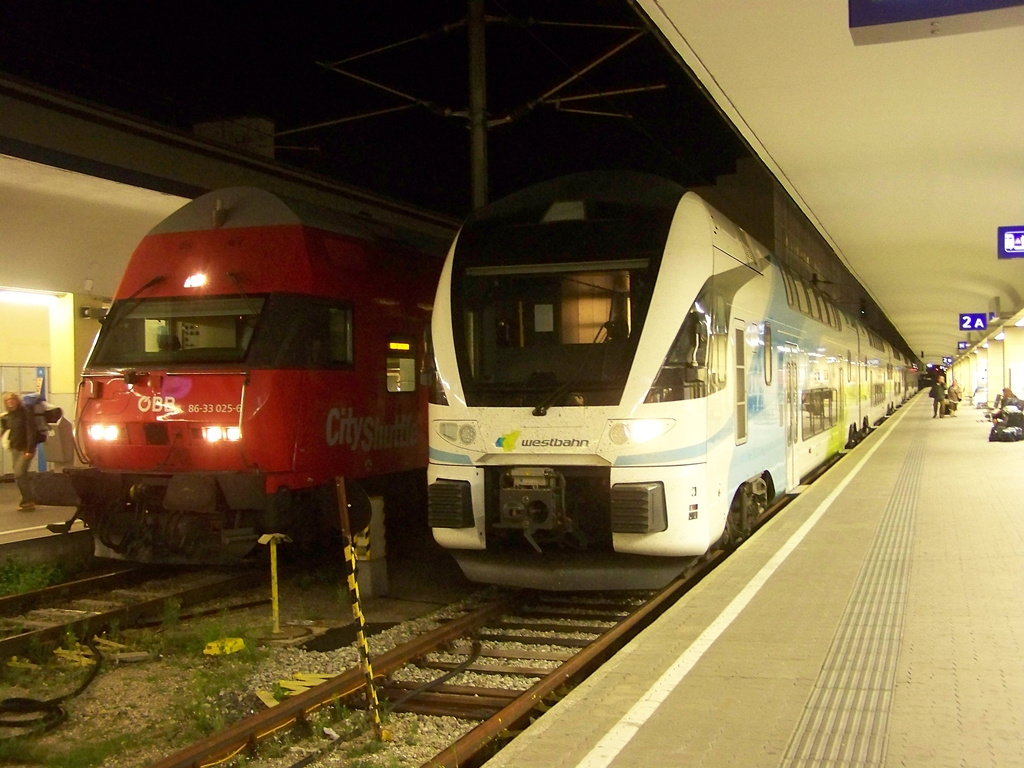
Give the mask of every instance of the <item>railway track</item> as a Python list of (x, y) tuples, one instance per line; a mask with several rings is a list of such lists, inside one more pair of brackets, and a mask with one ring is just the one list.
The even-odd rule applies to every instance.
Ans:
[[(476, 727), (425, 764), (436, 767), (477, 765), (506, 739), (556, 703), (561, 696), (588, 676), (688, 590), (725, 555), (721, 554), (695, 564), (690, 572), (659, 593), (625, 593), (600, 596), (521, 592), (507, 593), (371, 660), (380, 704), (389, 711), (476, 721)], [(339, 702), (353, 708), (366, 708), (365, 673), (357, 667), (251, 716), (152, 765), (152, 768), (196, 768), (218, 764), (244, 752), (256, 760), (261, 743), (295, 724), (308, 725), (317, 710)]]
[[(380, 703), (389, 713), (412, 713), (418, 718), (457, 718), (464, 734), (423, 764), (431, 766), (471, 766), (480, 764), (589, 675), (656, 618), (726, 556), (723, 551), (694, 564), (692, 569), (660, 593), (572, 594), (524, 592), (507, 593), (371, 660)], [(13, 623), (22, 631), (30, 621), (53, 621), (52, 625), (21, 632), (0, 639), (0, 654), (9, 656), (44, 640), (56, 646), (70, 627), (79, 638), (116, 623), (121, 627), (161, 615), (168, 599), (178, 600), (183, 608), (211, 596), (220, 597), (239, 586), (253, 587), (253, 573), (241, 574), (235, 585), (207, 574), (188, 586), (141, 582), (147, 573), (124, 572), (50, 590), (0, 601), (0, 611), (10, 614), (16, 604), (23, 615)], [(309, 726), (318, 711), (334, 703), (357, 709), (366, 707), (364, 670), (356, 667), (249, 717), (153, 764), (152, 768), (198, 768), (225, 763), (244, 752), (255, 767), (264, 744), (296, 724)], [(98, 603), (121, 600), (127, 593), (132, 599), (102, 612)], [(313, 755), (324, 745), (322, 738), (306, 750)], [(778, 511), (782, 504), (767, 510), (765, 520)], [(345, 741), (327, 744), (326, 751), (344, 745)], [(0, 622), (4, 635), (11, 629), (7, 622)], [(308, 759), (294, 765), (309, 765)]]
[[(528, 592), (509, 592), (371, 660), (380, 705), (387, 711), (429, 717), (451, 717), (478, 723), (456, 741), (423, 764), (425, 768), (471, 768), (480, 764), (609, 659), (729, 555), (727, 551), (717, 551), (701, 559), (665, 589), (654, 593), (570, 594)], [(278, 703), (153, 764), (150, 768), (202, 768), (220, 764), (244, 753), (257, 765), (261, 743), (296, 725), (308, 726), (319, 709), (336, 704), (367, 709), (364, 670), (355, 667), (311, 689)], [(793, 497), (782, 497), (763, 514), (757, 528), (779, 512)], [(294, 766), (308, 766), (313, 758), (308, 755)], [(327, 753), (337, 746), (336, 741), (322, 749)]]
[[(612, 593), (604, 595), (525, 592), (509, 592), (371, 660), (380, 706), (391, 713), (412, 713), (424, 717), (452, 717), (477, 723), (462, 736), (422, 765), (426, 768), (471, 768), (479, 765), (603, 664), (729, 555), (719, 550), (697, 561), (670, 586), (655, 593)], [(308, 726), (318, 711), (338, 703), (353, 709), (367, 709), (365, 670), (355, 668), (253, 715), (153, 764), (150, 768), (206, 768), (245, 754), (257, 766), (261, 744), (295, 725)], [(758, 527), (780, 511), (793, 497), (784, 497), (771, 506), (758, 522)], [(302, 767), (337, 748), (337, 741), (293, 764)]]
[(144, 621), (160, 619), (171, 600), (179, 611), (261, 583), (263, 577), (248, 571), (226, 573), (213, 571), (156, 572), (148, 569), (126, 569), (34, 591), (0, 597), (0, 659), (10, 658), (32, 649), (57, 647), (68, 634), (83, 638), (103, 633), (113, 626), (128, 627)]

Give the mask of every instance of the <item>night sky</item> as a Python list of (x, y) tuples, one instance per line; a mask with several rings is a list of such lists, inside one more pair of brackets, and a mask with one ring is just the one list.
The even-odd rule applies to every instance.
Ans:
[[(326, 0), (195, 2), (0, 0), (0, 71), (165, 125), (189, 131), (195, 123), (244, 116), (265, 117), (281, 131), (402, 107), (398, 112), (280, 136), (277, 160), (393, 197), (460, 217), (471, 209), (468, 119), (468, 70), (466, 0)], [(492, 200), (528, 184), (568, 172), (606, 168), (633, 168), (659, 173), (686, 185), (709, 184), (749, 153), (700, 90), (651, 31), (558, 92), (563, 97), (664, 84), (664, 89), (568, 102), (562, 106), (623, 116), (578, 114), (536, 100), (646, 26), (627, 0), (486, 0), (489, 119), (512, 118), (488, 133), (490, 193)], [(412, 101), (335, 72), (323, 65), (387, 47), (338, 66), (412, 97)]]

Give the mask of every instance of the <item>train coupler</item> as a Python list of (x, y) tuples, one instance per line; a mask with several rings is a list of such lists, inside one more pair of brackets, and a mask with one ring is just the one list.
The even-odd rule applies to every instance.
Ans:
[(508, 470), (502, 474), (499, 495), (499, 521), (495, 527), (521, 530), (525, 538), (539, 554), (542, 550), (535, 536), (538, 531), (547, 531), (559, 533), (571, 533), (573, 528), (572, 521), (565, 513), (565, 478), (553, 469), (544, 467), (521, 467)]

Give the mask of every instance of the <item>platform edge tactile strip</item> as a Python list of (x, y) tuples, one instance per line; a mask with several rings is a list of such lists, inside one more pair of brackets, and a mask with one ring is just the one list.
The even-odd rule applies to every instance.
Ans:
[(923, 441), (915, 440), (908, 451), (826, 658), (780, 765), (785, 768), (860, 766), (883, 766), (887, 742), (888, 722), (895, 683), (909, 583), (915, 513), (923, 466)]

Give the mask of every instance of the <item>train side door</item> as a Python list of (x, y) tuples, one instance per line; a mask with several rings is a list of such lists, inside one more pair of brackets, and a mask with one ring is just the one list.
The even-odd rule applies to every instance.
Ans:
[(735, 390), (735, 443), (738, 445), (747, 443), (748, 433), (748, 394), (747, 371), (748, 365), (745, 335), (746, 323), (741, 320), (734, 320), (733, 327), (733, 335), (735, 350), (734, 370)]
[(799, 440), (800, 410), (798, 370), (798, 362), (793, 354), (787, 354), (785, 360), (784, 376), (785, 402), (786, 468), (787, 477), (786, 486), (789, 491), (795, 488), (799, 481), (796, 458), (796, 447)]

